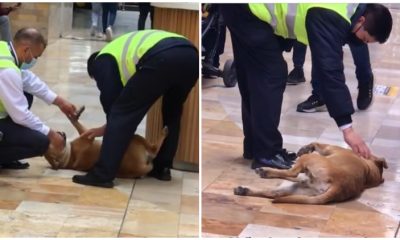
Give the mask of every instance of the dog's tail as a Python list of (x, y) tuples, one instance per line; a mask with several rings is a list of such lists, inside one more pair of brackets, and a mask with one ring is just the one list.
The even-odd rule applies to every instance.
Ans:
[(168, 134), (168, 128), (169, 127), (165, 126), (162, 131), (161, 135), (157, 141), (157, 143), (156, 144), (152, 144), (148, 142), (145, 138), (142, 138), (142, 142), (146, 149), (149, 154), (153, 157), (155, 157), (158, 153), (160, 149), (163, 142), (167, 136)]
[(276, 203), (290, 203), (309, 204), (325, 204), (334, 200), (340, 200), (334, 198), (338, 195), (339, 189), (339, 188), (335, 186), (331, 186), (327, 191), (319, 195), (314, 196), (302, 195), (292, 195), (281, 197), (276, 198), (271, 202)]

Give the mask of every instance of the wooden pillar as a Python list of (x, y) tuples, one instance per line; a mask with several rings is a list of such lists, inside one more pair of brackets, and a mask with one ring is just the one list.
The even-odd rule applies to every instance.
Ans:
[[(181, 121), (181, 128), (178, 146), (174, 161), (174, 167), (179, 162), (195, 164), (198, 169), (199, 161), (199, 83), (197, 82), (188, 97), (184, 105), (183, 113)], [(199, 49), (199, 15), (198, 10), (193, 10), (170, 8), (163, 8), (155, 7), (153, 29), (160, 29), (180, 34), (186, 37)], [(153, 142), (155, 141), (161, 132), (162, 126), (161, 103), (161, 98), (151, 108), (147, 115), (146, 130), (146, 138)]]

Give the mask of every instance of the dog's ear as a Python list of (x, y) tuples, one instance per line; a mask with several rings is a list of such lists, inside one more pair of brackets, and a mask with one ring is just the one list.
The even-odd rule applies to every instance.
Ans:
[(381, 158), (377, 157), (373, 160), (378, 167), (378, 168), (382, 169), (383, 168), (387, 169), (388, 167), (387, 163), (385, 158)]

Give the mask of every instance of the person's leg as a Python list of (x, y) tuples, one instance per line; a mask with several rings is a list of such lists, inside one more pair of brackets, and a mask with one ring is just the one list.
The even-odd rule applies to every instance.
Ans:
[(163, 96), (162, 110), (163, 124), (168, 127), (168, 134), (161, 147), (159, 152), (153, 162), (154, 167), (152, 172), (150, 175), (161, 180), (170, 180), (171, 178), (169, 170), (172, 166), (174, 157), (177, 149), (180, 131), (180, 124), (184, 101), (186, 101), (187, 97), (198, 78), (198, 53), (194, 49), (184, 48), (178, 48), (169, 52), (173, 57), (170, 61), (175, 61), (175, 64), (171, 64), (171, 81), (175, 82), (174, 84)]
[(242, 96), (242, 101), (245, 99), (249, 101), (249, 119), (243, 119), (244, 133), (246, 122), (251, 128), (253, 153), (255, 158), (263, 158), (275, 156), (282, 148), (282, 137), (278, 129), (280, 118), (281, 108), (287, 75), (287, 65), (283, 58), (281, 48), (271, 26), (261, 21), (251, 14), (247, 5), (227, 4), (223, 4), (221, 9), (225, 22), (230, 30), (232, 39), (237, 70), (243, 71), (242, 76), (238, 74), (238, 81), (244, 82), (247, 86), (247, 90), (248, 96)]
[(319, 76), (319, 71), (314, 67), (312, 67), (311, 78), (312, 91), (311, 96), (309, 96), (306, 100), (302, 102), (297, 105), (297, 112), (301, 112), (310, 113), (318, 112), (327, 111), (321, 92), (321, 88), (319, 79), (323, 76)]
[(355, 71), (358, 82), (358, 87), (359, 91), (357, 99), (357, 105), (358, 109), (363, 110), (367, 109), (370, 105), (372, 101), (373, 97), (373, 87), (374, 83), (373, 74), (371, 67), (370, 60), (368, 45), (367, 44), (357, 45), (357, 46), (349, 44), (350, 49), (353, 57), (353, 59), (356, 69)]
[(219, 25), (218, 23), (220, 37), (218, 38), (217, 49), (217, 53), (216, 53), (213, 61), (213, 65), (217, 68), (219, 68), (220, 64), (220, 55), (224, 53), (224, 50), (226, 38), (226, 26), (223, 20), (223, 18), (221, 14), (220, 13)]
[(7, 16), (0, 16), (0, 36), (1, 36), (0, 40), (4, 41), (9, 42), (12, 40), (11, 31), (10, 23), (9, 21), (9, 17)]
[(20, 125), (16, 124), (8, 117), (8, 118), (0, 120), (0, 130), (3, 134), (3, 138), (0, 142), (0, 163), (5, 164), (22, 159), (34, 157), (43, 155), (47, 150), (50, 142), (47, 136), (37, 131), (24, 127)]
[(293, 55), (292, 59), (294, 67), (294, 69), (289, 73), (287, 81), (287, 84), (291, 85), (295, 85), (300, 83), (305, 82), (304, 72), (303, 67), (305, 61), (305, 57), (307, 49), (307, 46), (302, 43), (295, 41), (293, 48)]
[(94, 36), (97, 30), (98, 32), (99, 30), (100, 23), (101, 17), (101, 12), (102, 8), (101, 3), (92, 2), (91, 5), (92, 3), (91, 21), (92, 19), (91, 35)]
[(104, 34), (106, 33), (106, 29), (108, 26), (108, 21), (110, 9), (108, 3), (102, 3), (102, 29)]
[(108, 22), (108, 26), (113, 27), (116, 19), (118, 7), (118, 3), (109, 3), (109, 9), (110, 9)]
[(139, 13), (138, 26), (138, 30), (144, 30), (145, 28), (145, 24), (149, 11), (150, 13), (150, 7), (151, 9), (150, 3), (139, 3)]
[(301, 42), (295, 41), (293, 48), (293, 59), (292, 59), (294, 66), (294, 68), (299, 68), (303, 69), (303, 65), (304, 65), (307, 48), (307, 46)]

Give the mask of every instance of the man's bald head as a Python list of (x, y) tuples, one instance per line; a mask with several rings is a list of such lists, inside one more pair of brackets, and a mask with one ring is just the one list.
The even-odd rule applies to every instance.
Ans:
[(37, 46), (42, 45), (45, 49), (47, 45), (47, 42), (43, 36), (37, 29), (33, 28), (23, 28), (19, 30), (18, 30), (14, 37), (14, 42), (17, 44), (28, 44)]

